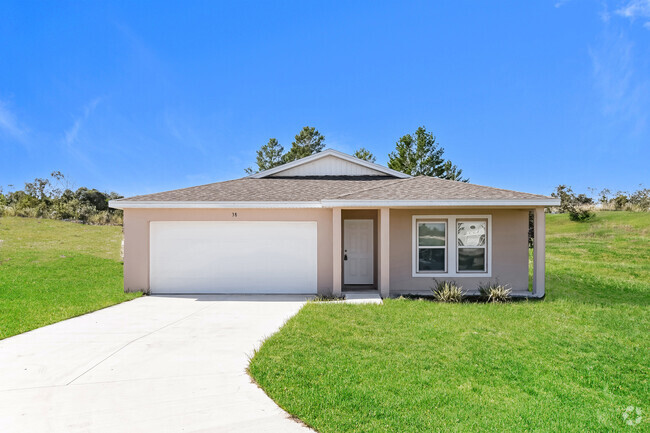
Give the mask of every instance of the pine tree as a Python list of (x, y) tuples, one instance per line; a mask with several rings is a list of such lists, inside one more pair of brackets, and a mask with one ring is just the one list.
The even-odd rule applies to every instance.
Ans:
[(418, 128), (413, 135), (407, 134), (400, 138), (396, 145), (395, 151), (389, 154), (389, 158), (388, 167), (394, 170), (414, 176), (430, 176), (467, 182), (468, 180), (461, 177), (462, 170), (459, 169), (449, 161), (443, 158), (444, 148), (440, 147), (436, 142), (436, 137), (423, 126)]
[(440, 177), (444, 179), (459, 181), (468, 183), (469, 179), (462, 178), (462, 169), (458, 169), (456, 165), (452, 164), (451, 160), (447, 160), (444, 165), (444, 172)]
[(359, 159), (360, 159), (374, 163), (375, 163), (376, 159), (376, 158), (370, 151), (363, 147), (361, 147), (353, 153), (353, 156)]
[(286, 163), (309, 156), (322, 151), (325, 146), (325, 137), (319, 133), (320, 132), (313, 127), (306, 126), (295, 136), (295, 140), (292, 144), (292, 146), (289, 150), (283, 157), (283, 162)]
[(267, 144), (262, 146), (257, 152), (256, 165), (257, 163), (257, 170), (250, 168), (245, 169), (246, 173), (251, 174), (269, 169), (283, 164), (283, 155), (284, 149), (275, 138), (271, 138)]

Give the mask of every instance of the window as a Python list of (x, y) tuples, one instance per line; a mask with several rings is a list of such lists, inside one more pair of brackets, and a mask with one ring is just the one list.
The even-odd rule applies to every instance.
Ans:
[(413, 277), (428, 278), (437, 277), (444, 278), (466, 277), (483, 278), (492, 276), (492, 241), (491, 237), (492, 225), (492, 216), (488, 214), (476, 215), (412, 215), (411, 233), (412, 237), (412, 248), (411, 271)]
[(457, 221), (457, 272), (486, 272), (487, 221)]
[(446, 272), (447, 240), (447, 223), (444, 221), (418, 221), (417, 226), (417, 272)]

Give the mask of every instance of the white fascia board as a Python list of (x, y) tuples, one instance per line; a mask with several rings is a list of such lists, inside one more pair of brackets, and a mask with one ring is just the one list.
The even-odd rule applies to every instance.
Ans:
[(233, 201), (229, 202), (221, 201), (132, 201), (110, 200), (109, 207), (117, 209), (125, 209), (138, 208), (142, 209), (165, 208), (182, 208), (186, 209), (195, 208), (237, 208), (241, 209), (248, 208), (322, 208), (322, 204), (317, 201), (302, 202), (270, 201), (263, 202), (245, 201)]
[(364, 207), (465, 207), (473, 207), (477, 206), (482, 207), (519, 206), (559, 206), (561, 200), (553, 198), (547, 198), (543, 199), (505, 199), (501, 200), (497, 199), (489, 200), (322, 200), (323, 207), (341, 207), (345, 208)]
[(328, 149), (310, 156), (257, 173), (247, 176), (250, 178), (262, 178), (273, 175), (297, 166), (314, 161), (327, 156), (334, 156), (352, 163), (399, 178), (410, 178), (410, 175), (396, 171), (378, 164), (363, 160), (333, 149)]
[(344, 208), (389, 207), (493, 207), (507, 206), (512, 207), (543, 206), (559, 206), (560, 199), (509, 199), (507, 200), (333, 200), (311, 201), (212, 201), (146, 201), (114, 200), (109, 201), (109, 207), (117, 209), (138, 208), (257, 208), (326, 208), (340, 207)]

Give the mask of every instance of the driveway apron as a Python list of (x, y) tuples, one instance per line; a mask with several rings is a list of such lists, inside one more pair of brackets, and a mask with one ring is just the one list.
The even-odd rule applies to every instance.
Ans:
[(245, 371), (249, 357), (264, 339), (277, 331), (286, 320), (297, 313), (306, 300), (306, 296), (260, 295), (208, 295), (204, 296), (147, 296), (0, 341), (0, 432), (111, 432), (312, 432), (307, 428), (294, 421), (254, 384)]

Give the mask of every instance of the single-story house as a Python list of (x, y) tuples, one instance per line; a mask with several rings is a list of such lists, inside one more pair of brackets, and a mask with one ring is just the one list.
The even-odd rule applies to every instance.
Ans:
[[(471, 293), (483, 282), (494, 281), (510, 285), (514, 294), (535, 297), (544, 297), (545, 241), (544, 207), (559, 205), (557, 198), (423, 176), (412, 176), (333, 150), (326, 150), (317, 154), (239, 179), (110, 201), (110, 207), (124, 210), (124, 291), (145, 291), (155, 294), (243, 293), (340, 295), (346, 291), (359, 289), (378, 290), (382, 297), (428, 291), (436, 281), (454, 280)], [(529, 257), (528, 236), (530, 211), (534, 214), (533, 291), (529, 291)]]

